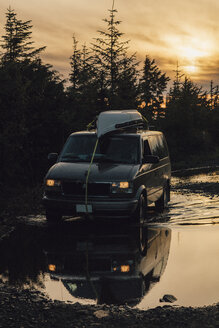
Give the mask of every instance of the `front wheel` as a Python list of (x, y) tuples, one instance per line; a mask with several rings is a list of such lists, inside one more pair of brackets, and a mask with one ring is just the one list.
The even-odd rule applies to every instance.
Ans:
[(58, 212), (57, 212), (50, 210), (46, 210), (46, 219), (48, 223), (57, 223), (61, 221), (62, 217), (62, 215)]

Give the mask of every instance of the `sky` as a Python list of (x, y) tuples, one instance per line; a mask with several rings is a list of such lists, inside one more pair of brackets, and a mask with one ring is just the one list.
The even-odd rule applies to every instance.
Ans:
[[(154, 59), (159, 68), (173, 79), (178, 62), (181, 73), (191, 78), (196, 84), (201, 85), (206, 89), (210, 89), (210, 81), (213, 80), (214, 85), (219, 84), (219, 0), (115, 0), (114, 8), (118, 10), (117, 17), (121, 22), (118, 29), (124, 33), (122, 41), (129, 40), (129, 54), (136, 53), (138, 59), (142, 64), (147, 54)], [(44, 62), (50, 64), (67, 79), (70, 69), (69, 58), (72, 53), (72, 38), (74, 34), (81, 48), (86, 42), (87, 48), (99, 35), (97, 30), (104, 30), (106, 26), (102, 19), (109, 17), (109, 11), (112, 7), (113, 0), (0, 0), (0, 36), (4, 35), (5, 14), (9, 5), (17, 14), (18, 19), (33, 21), (32, 36), (36, 47), (46, 46), (47, 47), (42, 57)]]

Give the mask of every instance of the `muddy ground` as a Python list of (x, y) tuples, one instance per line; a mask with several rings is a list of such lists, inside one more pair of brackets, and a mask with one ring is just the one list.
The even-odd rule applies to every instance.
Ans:
[[(10, 286), (0, 281), (0, 328), (5, 328), (14, 327), (18, 328), (49, 327), (53, 328), (60, 327), (60, 328), (71, 327), (78, 328), (87, 327), (219, 327), (219, 303), (211, 306), (199, 308), (183, 307), (177, 307), (173, 305), (166, 305), (145, 311), (131, 308), (127, 306), (103, 305), (94, 305), (68, 304), (58, 301), (51, 301), (39, 292), (35, 290), (26, 289), (26, 290)], [(187, 182), (183, 183), (180, 179), (175, 182), (174, 191), (180, 190), (180, 192), (194, 192), (203, 193), (213, 197), (219, 194), (219, 184), (214, 178), (205, 180), (198, 182)], [(0, 238), (4, 238), (13, 230), (17, 220), (9, 217), (3, 218), (0, 223)], [(211, 174), (218, 178), (218, 171)]]

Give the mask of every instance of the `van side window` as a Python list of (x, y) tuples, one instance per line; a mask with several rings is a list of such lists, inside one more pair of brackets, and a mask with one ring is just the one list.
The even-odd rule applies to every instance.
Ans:
[(152, 150), (152, 154), (156, 156), (159, 156), (160, 159), (164, 158), (168, 156), (168, 151), (166, 142), (163, 135), (153, 135), (155, 136), (150, 136), (149, 141)]
[(151, 151), (149, 145), (148, 140), (144, 140), (143, 143), (143, 156), (147, 155), (151, 155)]

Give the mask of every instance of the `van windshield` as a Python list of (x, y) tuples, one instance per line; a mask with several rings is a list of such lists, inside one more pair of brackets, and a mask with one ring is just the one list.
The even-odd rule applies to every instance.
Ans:
[[(115, 135), (113, 136), (108, 136), (99, 141), (94, 158), (94, 162), (122, 163), (123, 164), (135, 164), (139, 163), (140, 159), (139, 152), (139, 139), (138, 135), (129, 136), (125, 135)], [(59, 161), (64, 162), (90, 162), (92, 157), (95, 145), (97, 139), (96, 135), (74, 135), (69, 137), (60, 155)]]

